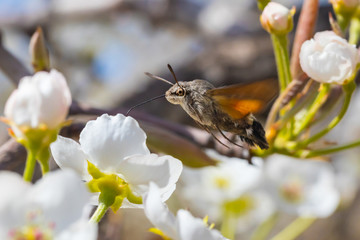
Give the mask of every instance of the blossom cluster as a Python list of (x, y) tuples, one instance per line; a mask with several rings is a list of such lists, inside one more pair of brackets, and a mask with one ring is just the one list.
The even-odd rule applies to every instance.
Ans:
[(225, 215), (230, 213), (238, 218), (238, 231), (247, 230), (260, 224), (276, 212), (281, 211), (294, 216), (324, 218), (329, 216), (337, 209), (341, 198), (340, 189), (336, 182), (339, 177), (334, 166), (327, 162), (298, 159), (282, 155), (272, 155), (264, 160), (257, 158), (253, 159), (253, 166), (243, 159), (225, 157), (213, 151), (207, 151), (210, 156), (220, 161), (219, 166), (210, 166), (197, 170), (185, 168), (180, 182), (179, 189), (182, 198), (188, 208), (200, 215), (209, 214), (210, 219), (215, 222), (221, 222)]

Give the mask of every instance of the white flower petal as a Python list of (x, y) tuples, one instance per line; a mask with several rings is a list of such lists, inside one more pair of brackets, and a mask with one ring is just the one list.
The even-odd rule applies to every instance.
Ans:
[[(280, 208), (287, 212), (307, 217), (326, 217), (330, 215), (335, 211), (340, 199), (340, 195), (335, 186), (335, 174), (330, 164), (325, 162), (306, 160), (300, 160), (281, 155), (276, 154), (269, 157), (266, 162), (265, 172), (267, 188)], [(286, 186), (290, 187), (290, 197), (282, 192)]]
[(87, 219), (80, 219), (80, 220), (71, 225), (70, 227), (57, 236), (56, 235), (55, 240), (95, 240), (97, 239), (97, 235), (98, 229), (97, 224), (89, 222)]
[(16, 199), (21, 197), (21, 195), (24, 195), (31, 188), (31, 184), (24, 181), (20, 175), (16, 173), (8, 171), (0, 171), (0, 188), (2, 192), (7, 194), (3, 194), (0, 198), (0, 209), (2, 209), (5, 204), (12, 201), (12, 199)]
[(177, 213), (177, 221), (178, 239), (181, 240), (197, 240), (201, 239), (212, 240), (217, 240), (226, 239), (216, 230), (209, 229), (204, 223), (202, 219), (196, 218), (193, 217), (190, 212), (181, 209)]
[(237, 232), (244, 232), (248, 231), (257, 227), (266, 220), (273, 214), (277, 211), (277, 209), (272, 199), (269, 194), (263, 191), (259, 190), (255, 190), (245, 194), (245, 198), (249, 198), (251, 202), (248, 210), (238, 218)]
[(51, 222), (55, 222), (55, 233), (61, 232), (82, 217), (83, 209), (90, 199), (90, 194), (78, 175), (73, 170), (57, 170), (46, 175), (35, 184), (24, 200), (28, 205), (28, 210), (41, 209), (43, 214), (44, 218)]
[(64, 120), (68, 112), (69, 107), (71, 103), (71, 94), (64, 77), (61, 73), (56, 70), (52, 69), (50, 73), (46, 72), (40, 72), (36, 73), (33, 77), (33, 81), (34, 81), (42, 98), (39, 115), (39, 123), (45, 123), (50, 128), (54, 128), (60, 125)]
[(157, 185), (153, 183), (150, 183), (149, 191), (144, 197), (144, 211), (147, 217), (154, 226), (164, 232), (168, 236), (175, 239), (176, 233), (176, 219), (174, 215), (170, 211), (166, 205), (162, 202), (159, 189)]
[[(31, 189), (31, 184), (24, 181), (21, 176), (15, 173), (7, 171), (0, 171), (0, 189), (6, 194), (2, 194), (0, 198), (0, 233), (7, 235), (9, 230), (17, 226), (20, 226), (25, 223), (25, 218), (22, 211), (21, 204), (23, 199)], [(6, 238), (0, 238), (1, 240)]]
[(58, 136), (56, 141), (51, 144), (50, 146), (53, 157), (58, 166), (63, 169), (72, 169), (76, 171), (84, 180), (90, 180), (91, 178), (87, 171), (87, 157), (83, 151), (81, 150), (81, 146), (75, 141), (69, 138), (61, 137), (63, 136)]
[(198, 171), (197, 175), (201, 175), (199, 181), (193, 181), (186, 184), (202, 190), (201, 198), (207, 198), (214, 202), (230, 201), (235, 199), (245, 192), (257, 186), (261, 178), (262, 170), (262, 160), (258, 158), (254, 158), (254, 165), (250, 165), (247, 160), (236, 158), (231, 158), (221, 155), (214, 151), (207, 151), (206, 153), (213, 158), (222, 161), (216, 166), (210, 166), (202, 168)]
[(107, 170), (112, 171), (114, 167), (118, 165), (124, 158), (137, 154), (148, 154), (150, 153), (146, 145), (146, 135), (143, 130), (139, 126), (137, 121), (130, 117), (126, 117), (122, 114), (118, 114), (115, 116), (111, 116), (104, 114), (96, 119), (95, 121), (89, 121), (83, 130), (80, 135), (80, 143), (83, 150), (90, 158), (89, 160), (103, 170)]
[(39, 122), (39, 112), (41, 103), (41, 99), (38, 90), (34, 84), (33, 85), (31, 77), (25, 77), (20, 80), (18, 88), (11, 94), (5, 106), (4, 112), (6, 117), (17, 125), (26, 125), (32, 127), (38, 126)]
[(125, 180), (131, 184), (132, 189), (140, 195), (141, 195), (148, 191), (148, 187), (150, 182), (154, 182), (159, 188), (160, 194), (163, 200), (163, 201), (167, 200), (172, 193), (175, 189), (175, 183), (177, 182), (182, 171), (182, 162), (170, 156), (165, 156), (159, 157), (155, 154), (150, 154), (148, 155), (139, 155), (128, 158), (121, 162), (117, 168), (117, 172), (122, 174), (125, 178)]

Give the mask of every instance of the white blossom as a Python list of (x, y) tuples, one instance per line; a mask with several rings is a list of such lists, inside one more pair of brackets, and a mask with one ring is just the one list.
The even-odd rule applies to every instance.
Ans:
[(25, 77), (21, 79), (18, 87), (10, 96), (6, 104), (4, 113), (11, 126), (17, 128), (12, 130), (14, 130), (15, 134), (19, 132), (16, 130), (22, 127), (37, 128), (43, 125), (50, 129), (55, 129), (65, 120), (71, 103), (71, 94), (64, 77), (61, 73), (53, 69), (51, 72), (38, 72), (33, 76)]
[(212, 201), (222, 202), (226, 201), (230, 201), (235, 199), (245, 192), (257, 186), (261, 178), (261, 159), (254, 160), (254, 165), (250, 165), (247, 160), (236, 158), (229, 158), (221, 155), (213, 151), (207, 151), (207, 154), (211, 157), (218, 160), (224, 160), (216, 165), (218, 166), (210, 166), (204, 167), (198, 170), (194, 168), (194, 170), (187, 168), (187, 173), (182, 178), (186, 185), (188, 186), (186, 195), (192, 196), (197, 191), (201, 191), (203, 194), (196, 194), (201, 196), (203, 198), (207, 198)]
[(59, 170), (47, 174), (40, 180), (33, 185), (22, 180), (21, 176), (12, 172), (4, 171), (0, 172), (0, 188), (5, 192), (0, 199), (0, 239), (27, 239), (86, 240), (97, 239), (97, 225), (89, 223), (87, 218), (84, 214), (84, 208), (88, 203), (90, 199), (90, 194), (76, 173), (70, 170), (61, 171)]
[[(175, 189), (177, 181), (182, 171), (182, 163), (178, 160), (170, 156), (162, 156), (160, 157), (155, 154), (151, 154), (146, 145), (146, 135), (133, 118), (121, 115), (111, 116), (104, 114), (96, 119), (87, 123), (80, 135), (79, 144), (73, 140), (59, 136), (57, 141), (51, 145), (51, 149), (54, 159), (61, 168), (71, 168), (76, 170), (83, 179), (89, 181), (91, 178), (87, 170), (87, 161), (93, 164), (102, 172), (106, 174), (113, 174), (124, 180), (129, 185), (131, 190), (136, 196), (140, 197), (147, 192), (150, 181), (155, 182), (160, 188), (161, 195), (163, 200), (167, 200)], [(138, 204), (132, 205), (126, 200), (122, 206), (142, 206)]]
[(300, 63), (303, 70), (308, 76), (317, 81), (325, 83), (333, 83), (342, 84), (354, 74), (359, 60), (359, 54), (355, 45), (350, 44), (344, 39), (335, 34), (333, 31), (323, 31), (315, 34), (314, 38), (304, 42), (301, 48), (300, 55)]
[(144, 200), (144, 210), (146, 215), (152, 224), (157, 228), (162, 231), (162, 233), (169, 237), (173, 240), (197, 240), (201, 239), (212, 240), (217, 240), (226, 239), (218, 231), (214, 229), (210, 229), (202, 219), (196, 218), (192, 216), (190, 212), (182, 209), (178, 211), (176, 217), (171, 213), (168, 208), (162, 201), (160, 195), (159, 189), (155, 184), (151, 183), (149, 192), (145, 195)]
[(252, 158), (254, 165), (250, 165), (245, 159), (231, 158), (221, 155), (211, 149), (205, 152), (211, 157), (221, 162), (216, 166), (210, 166), (199, 169), (184, 168), (178, 188), (177, 195), (182, 201), (185, 208), (187, 208), (195, 214), (201, 216), (207, 215), (211, 221), (217, 222), (221, 222), (223, 217), (226, 206), (234, 205), (245, 206), (238, 211), (240, 212), (232, 213), (237, 216), (237, 231), (239, 232), (247, 230), (252, 227), (257, 225), (265, 220), (274, 212), (275, 208), (271, 198), (267, 193), (257, 187), (261, 182), (262, 166), (262, 158)]
[(265, 184), (266, 188), (273, 197), (279, 208), (289, 213), (304, 217), (328, 217), (335, 211), (339, 203), (340, 196), (335, 185), (335, 177), (334, 170), (330, 164), (325, 162), (310, 160), (302, 160), (293, 158), (286, 156), (275, 154), (267, 158), (265, 166)]

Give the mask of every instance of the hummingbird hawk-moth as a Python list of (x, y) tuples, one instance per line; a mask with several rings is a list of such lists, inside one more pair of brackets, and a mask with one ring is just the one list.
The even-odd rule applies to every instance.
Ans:
[(230, 132), (239, 136), (242, 141), (248, 143), (251, 147), (256, 145), (263, 149), (267, 149), (269, 146), (265, 136), (265, 131), (261, 124), (252, 114), (262, 111), (273, 98), (276, 94), (276, 87), (271, 79), (258, 82), (246, 84), (238, 84), (216, 88), (208, 81), (196, 79), (191, 81), (178, 81), (171, 66), (168, 63), (168, 67), (175, 79), (175, 84), (167, 80), (149, 73), (144, 73), (152, 78), (163, 81), (173, 86), (165, 92), (165, 98), (172, 104), (180, 105), (190, 117), (191, 117), (204, 129), (211, 134), (218, 141), (225, 146), (211, 131), (216, 130), (220, 132), (224, 138), (236, 145), (240, 146), (226, 136), (222, 131)]

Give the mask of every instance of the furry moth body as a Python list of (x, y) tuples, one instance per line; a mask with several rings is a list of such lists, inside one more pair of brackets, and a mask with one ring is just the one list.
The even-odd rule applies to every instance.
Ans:
[(269, 146), (265, 136), (265, 130), (252, 114), (261, 111), (276, 94), (276, 88), (271, 80), (266, 80), (259, 82), (247, 84), (239, 84), (217, 88), (207, 81), (203, 80), (183, 81), (178, 82), (170, 65), (168, 66), (175, 79), (176, 85), (166, 80), (148, 73), (145, 73), (149, 76), (166, 82), (173, 85), (170, 89), (166, 91), (165, 96), (168, 102), (181, 106), (189, 116), (193, 118), (200, 126), (213, 135), (214, 138), (224, 145), (212, 134), (212, 130), (217, 130), (228, 140), (236, 145), (238, 145), (225, 136), (222, 131), (230, 132), (239, 136), (241, 140), (252, 146), (258, 145), (261, 149), (267, 149)]

